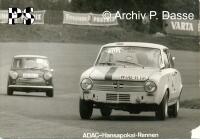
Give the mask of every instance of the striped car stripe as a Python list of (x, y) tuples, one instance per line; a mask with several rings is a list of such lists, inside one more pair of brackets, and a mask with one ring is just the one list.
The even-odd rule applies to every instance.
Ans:
[(108, 71), (105, 76), (105, 80), (112, 80), (112, 76), (115, 71), (116, 71), (117, 67), (111, 67)]

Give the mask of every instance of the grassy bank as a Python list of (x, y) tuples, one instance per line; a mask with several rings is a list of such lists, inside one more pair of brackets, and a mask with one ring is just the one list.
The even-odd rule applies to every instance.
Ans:
[(198, 51), (199, 50), (198, 43), (198, 39), (196, 38), (179, 38), (172, 36), (157, 37), (154, 35), (152, 35), (141, 33), (134, 31), (129, 31), (122, 29), (124, 28), (116, 27), (94, 27), (84, 26), (62, 25), (34, 25), (28, 26), (20, 24), (15, 25), (11, 25), (1, 24), (0, 27), (0, 41), (3, 42), (14, 42), (18, 41), (27, 42), (70, 42), (89, 43), (93, 43), (104, 44), (109, 42), (124, 41), (140, 41), (158, 43), (163, 44), (173, 49)]
[(200, 99), (196, 99), (192, 100), (189, 100), (181, 102), (181, 107), (185, 108), (196, 109), (200, 109)]

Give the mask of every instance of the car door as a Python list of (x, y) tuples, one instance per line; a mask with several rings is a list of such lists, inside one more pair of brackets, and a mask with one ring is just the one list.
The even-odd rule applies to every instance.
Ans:
[(168, 59), (170, 63), (170, 66), (173, 70), (172, 76), (174, 83), (173, 81), (174, 87), (174, 94), (175, 92), (174, 96), (175, 98), (179, 97), (181, 89), (181, 85), (182, 85), (181, 81), (181, 77), (179, 71), (178, 70), (174, 68), (174, 61), (170, 52), (168, 51), (167, 50)]
[(177, 94), (177, 78), (178, 72), (175, 68), (174, 70), (174, 63), (172, 59), (171, 55), (168, 49), (164, 50), (164, 52), (167, 57), (167, 65), (166, 65), (169, 71), (169, 82), (170, 96), (169, 101), (174, 101), (177, 96), (178, 92)]

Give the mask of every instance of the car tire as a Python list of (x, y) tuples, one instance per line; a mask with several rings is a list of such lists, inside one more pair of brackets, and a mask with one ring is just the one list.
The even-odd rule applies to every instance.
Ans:
[(79, 109), (80, 117), (83, 119), (90, 119), (92, 115), (93, 111), (93, 104), (90, 102), (80, 99), (79, 102)]
[(107, 107), (104, 107), (100, 108), (100, 110), (102, 117), (107, 118), (109, 118), (112, 112), (112, 109), (111, 109)]
[(161, 120), (165, 120), (168, 115), (168, 93), (166, 92), (164, 96), (162, 101), (158, 107), (155, 113), (156, 115), (156, 119)]
[(169, 107), (168, 112), (169, 117), (176, 118), (178, 115), (178, 113), (180, 105), (180, 98), (178, 98), (177, 102), (173, 105)]
[(53, 97), (54, 95), (54, 91), (52, 90), (48, 91), (46, 93), (47, 98), (48, 97)]
[(7, 95), (11, 96), (12, 94), (13, 96), (13, 90), (8, 88), (7, 91)]

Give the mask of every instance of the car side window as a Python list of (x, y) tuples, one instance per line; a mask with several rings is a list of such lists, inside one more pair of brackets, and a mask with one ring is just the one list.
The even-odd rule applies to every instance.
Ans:
[(21, 68), (22, 66), (22, 59), (14, 59), (12, 68)]
[(164, 50), (163, 57), (165, 68), (170, 68), (170, 64), (168, 58), (166, 50), (165, 52)]
[(165, 52), (167, 56), (169, 63), (169, 68), (174, 68), (174, 62), (170, 53), (169, 50), (165, 50)]
[(173, 68), (174, 68), (174, 62), (170, 53), (168, 51), (168, 58), (170, 63), (170, 67)]

